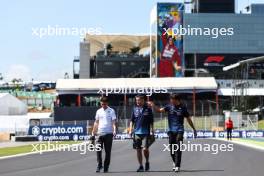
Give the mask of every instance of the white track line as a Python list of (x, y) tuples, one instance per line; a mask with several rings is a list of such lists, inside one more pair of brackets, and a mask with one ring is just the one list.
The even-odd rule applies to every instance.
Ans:
[(258, 146), (254, 144), (250, 144), (245, 142), (237, 141), (233, 141), (232, 139), (232, 141), (221, 138), (212, 138), (214, 139), (227, 142), (236, 144), (245, 146), (251, 148), (252, 148), (264, 151), (264, 147)]
[[(45, 150), (41, 151), (41, 154), (40, 151), (31, 152), (18, 154), (13, 155), (5, 156), (0, 157), (0, 160), (11, 158), (19, 157), (24, 156), (36, 154), (40, 154), (40, 155), (44, 153), (55, 151), (57, 150), (56, 149), (52, 150)], [(79, 144), (70, 144), (71, 148), (72, 147), (76, 145), (81, 145), (85, 143), (86, 142), (83, 142)], [(59, 148), (62, 149), (64, 148)]]

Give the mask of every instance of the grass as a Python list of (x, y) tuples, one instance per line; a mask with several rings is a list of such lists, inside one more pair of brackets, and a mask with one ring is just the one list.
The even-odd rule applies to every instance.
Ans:
[(264, 141), (261, 137), (261, 139), (256, 138), (248, 139), (243, 139), (239, 138), (241, 139), (235, 139), (235, 141), (243, 142), (244, 143), (251, 144), (257, 146), (264, 147)]
[(258, 123), (258, 129), (260, 130), (264, 130), (264, 120), (260, 120)]
[[(205, 122), (205, 119), (203, 118), (195, 118), (193, 119), (194, 125), (195, 126), (197, 130), (205, 130), (203, 129), (211, 130), (213, 125), (212, 119), (208, 117)], [(166, 118), (161, 119), (163, 120), (156, 120), (154, 123), (154, 128), (157, 129), (166, 129), (164, 128), (168, 127), (168, 123)], [(258, 123), (258, 130), (264, 130), (264, 120), (260, 120)], [(189, 125), (188, 126), (188, 122), (187, 124), (185, 119), (185, 127), (187, 130), (191, 129)], [(206, 127), (205, 129), (205, 124), (206, 122)]]
[[(13, 147), (8, 147), (0, 148), (0, 157), (7, 156), (15, 155), (20, 154), (28, 153), (32, 152), (33, 148), (34, 147), (30, 144), (28, 145), (19, 146)], [(80, 143), (82, 142), (78, 141), (59, 141), (61, 142), (56, 142), (57, 145), (58, 144), (70, 144), (68, 145)], [(42, 142), (37, 144), (46, 144), (47, 147), (48, 143), (49, 142)], [(54, 143), (55, 143), (55, 142), (51, 142)], [(38, 143), (33, 143), (36, 144)]]
[(0, 157), (5, 156), (15, 155), (17, 154), (28, 153), (32, 151), (32, 145), (26, 145), (24, 146), (11, 147), (1, 148), (0, 151)]
[(166, 127), (167, 125), (168, 127), (167, 120), (168, 119), (161, 119), (163, 120), (158, 120), (154, 122), (154, 129), (165, 129)]

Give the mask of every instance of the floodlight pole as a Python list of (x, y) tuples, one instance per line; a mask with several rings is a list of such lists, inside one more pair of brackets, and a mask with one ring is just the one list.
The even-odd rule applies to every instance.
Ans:
[[(192, 95), (193, 103), (193, 117), (197, 116), (196, 115), (196, 95), (195, 86), (193, 89), (193, 97)], [(192, 118), (192, 120), (193, 120), (193, 119)]]
[(216, 106), (216, 113), (218, 116), (219, 112), (219, 98), (218, 93), (218, 89), (217, 87), (215, 96)]
[(125, 92), (124, 97), (124, 104), (123, 102), (124, 110), (123, 108), (124, 112), (124, 118), (127, 119), (127, 95)]

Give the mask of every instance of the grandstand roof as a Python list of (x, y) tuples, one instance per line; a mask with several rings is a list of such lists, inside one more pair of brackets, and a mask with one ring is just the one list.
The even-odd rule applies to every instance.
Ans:
[(92, 79), (60, 79), (57, 81), (56, 88), (58, 93), (66, 93), (83, 92), (87, 92), (96, 93), (100, 90), (105, 89), (112, 90), (127, 89), (125, 90), (134, 89), (158, 89), (163, 88), (169, 91), (174, 91), (189, 92), (194, 89), (198, 91), (215, 91), (217, 88), (217, 83), (213, 77), (201, 77), (193, 78), (187, 77), (189, 78), (114, 78)]
[(103, 50), (105, 45), (107, 44), (111, 44), (113, 48), (112, 49), (113, 51), (128, 52), (129, 52), (131, 48), (139, 46), (142, 50), (146, 49), (150, 44), (150, 39), (149, 35), (141, 35), (143, 34), (137, 35), (133, 35), (117, 34), (113, 34), (95, 35), (91, 35), (87, 34), (84, 40), (90, 42), (90, 47), (91, 51), (90, 52), (91, 56), (97, 55), (96, 54), (97, 52)]

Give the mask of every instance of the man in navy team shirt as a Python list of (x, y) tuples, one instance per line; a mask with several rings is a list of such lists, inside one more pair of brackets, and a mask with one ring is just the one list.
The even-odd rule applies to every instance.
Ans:
[(142, 142), (143, 144), (143, 151), (145, 158), (146, 162), (145, 163), (145, 171), (149, 171), (150, 166), (149, 165), (149, 156), (150, 136), (152, 134), (154, 134), (153, 123), (153, 113), (151, 108), (146, 104), (145, 103), (144, 96), (140, 95), (136, 95), (136, 105), (133, 109), (132, 111), (132, 115), (130, 125), (130, 130), (129, 132), (131, 136), (133, 132), (133, 146), (137, 151), (137, 158), (140, 166), (137, 170), (137, 172), (143, 172), (144, 170), (143, 164), (142, 147)]
[[(154, 105), (152, 101), (150, 104), (155, 110), (156, 111), (161, 113), (163, 112), (167, 112), (168, 114), (168, 120), (169, 128), (168, 132), (170, 148), (170, 151), (173, 162), (173, 171), (178, 172), (180, 171), (181, 162), (182, 152), (179, 148), (183, 140), (184, 128), (184, 118), (186, 118), (188, 123), (192, 128), (194, 132), (194, 137), (196, 137), (196, 131), (188, 112), (186, 107), (181, 103), (179, 95), (173, 93), (170, 97), (170, 104), (166, 105), (166, 106), (161, 108)], [(176, 152), (172, 150), (172, 145), (178, 145)]]

